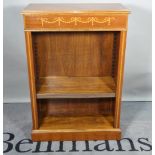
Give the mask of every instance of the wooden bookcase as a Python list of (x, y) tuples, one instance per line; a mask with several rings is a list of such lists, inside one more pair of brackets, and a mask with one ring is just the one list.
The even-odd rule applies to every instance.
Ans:
[(33, 125), (32, 132), (32, 141), (63, 140), (98, 140), (121, 139), (120, 118), (121, 96), (122, 90), (123, 74), (126, 40), (128, 16), (129, 12), (127, 9), (120, 4), (31, 4), (22, 11), (24, 19), (24, 28), (26, 39), (26, 43), (28, 66), (31, 100)]

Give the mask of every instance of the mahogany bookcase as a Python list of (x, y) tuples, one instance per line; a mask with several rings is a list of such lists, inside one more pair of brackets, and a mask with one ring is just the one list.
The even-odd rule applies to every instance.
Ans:
[(128, 18), (129, 10), (120, 4), (30, 4), (22, 12), (24, 19), (24, 28), (26, 40), (27, 57), (29, 76), (30, 92), (31, 96), (32, 118), (33, 127), (32, 128), (32, 141), (38, 141), (61, 140), (100, 140), (121, 139), (120, 119), (121, 99), (125, 50)]

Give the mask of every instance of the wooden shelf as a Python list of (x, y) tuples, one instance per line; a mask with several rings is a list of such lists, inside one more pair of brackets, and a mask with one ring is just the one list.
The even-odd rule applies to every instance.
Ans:
[(103, 116), (105, 115), (95, 115), (93, 116), (50, 116), (44, 117), (41, 121), (41, 123), (39, 129), (42, 130), (60, 131), (86, 131), (84, 130), (91, 131), (95, 130), (99, 131), (105, 129), (113, 128), (113, 116), (111, 115)]
[(46, 141), (51, 139), (54, 140), (59, 140), (60, 138), (63, 140), (86, 140), (93, 139), (91, 140), (106, 139), (120, 139), (120, 129), (117, 129), (113, 127), (113, 125), (114, 119), (112, 115), (98, 115), (94, 116), (47, 116), (43, 118), (41, 120), (39, 129), (35, 130), (32, 131), (32, 137), (35, 142), (37, 140), (42, 141)]
[(41, 99), (44, 98), (83, 98), (110, 97), (115, 97), (115, 83), (112, 77), (109, 76), (105, 77), (66, 77), (53, 76), (49, 77), (43, 77), (39, 79), (39, 83), (37, 89), (37, 98)]

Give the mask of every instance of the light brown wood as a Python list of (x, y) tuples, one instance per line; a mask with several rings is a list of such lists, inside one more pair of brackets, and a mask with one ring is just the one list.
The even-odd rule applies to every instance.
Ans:
[(104, 97), (115, 97), (115, 84), (114, 80), (110, 77), (60, 77), (56, 76), (58, 77), (50, 77), (40, 78), (40, 82), (37, 88), (37, 98), (85, 98)]
[(120, 137), (120, 129), (117, 129), (113, 128), (113, 116), (109, 115), (97, 115), (95, 116), (69, 116), (71, 117), (65, 116), (60, 117), (62, 116), (53, 117), (55, 116), (50, 117), (50, 116), (44, 118), (41, 122), (39, 130), (33, 130), (32, 134), (32, 138), (34, 141), (37, 140), (43, 140), (41, 141), (53, 139), (54, 140), (60, 140), (58, 139), (65, 140), (89, 140), (104, 139), (119, 139)]
[(120, 129), (114, 128), (112, 129), (104, 129), (101, 131), (88, 131), (76, 132), (53, 132), (49, 130), (49, 131), (36, 130), (32, 130), (32, 140), (35, 141), (51, 141), (51, 138), (53, 141), (66, 140), (64, 141), (68, 141), (79, 140), (77, 141), (84, 140), (115, 140), (120, 140), (121, 138), (121, 133)]
[[(114, 35), (115, 33), (119, 36), (119, 32), (106, 32), (100, 31), (102, 32), (45, 32), (39, 33), (41, 32), (37, 32), (32, 33), (33, 39), (33, 49), (36, 53), (35, 56), (37, 67), (37, 74), (38, 78), (40, 77), (55, 76), (94, 76), (111, 76), (112, 70), (112, 61), (111, 61), (113, 53), (113, 49)], [(45, 53), (46, 50), (46, 55)]]
[(32, 131), (32, 141), (38, 141), (65, 140), (101, 140), (120, 139), (121, 137), (120, 121), (121, 103), (125, 50), (127, 29), (128, 17), (129, 12), (126, 8), (119, 4), (32, 4), (25, 8), (22, 13), (24, 18), (24, 28), (26, 39), (27, 57), (28, 61), (29, 77), (31, 100), (33, 126)]
[(95, 13), (95, 12), (99, 14), (102, 12), (107, 12), (107, 13), (111, 12), (116, 13), (130, 13), (129, 9), (126, 8), (126, 7), (119, 3), (100, 3), (96, 4), (92, 3), (93, 4), (89, 3), (78, 4), (80, 3), (72, 4), (61, 4), (63, 3), (58, 4), (54, 3), (55, 4), (30, 4), (26, 7), (24, 9), (22, 12), (22, 14), (32, 14), (39, 13), (43, 14), (44, 13), (64, 13), (68, 12), (73, 13), (86, 13), (84, 12), (91, 13)]
[(116, 29), (118, 31), (123, 30), (127, 30), (127, 14), (108, 14), (99, 15), (89, 14), (90, 15), (84, 14), (81, 15), (81, 14), (75, 13), (77, 14), (59, 14), (56, 16), (52, 14), (48, 15), (41, 14), (27, 15), (24, 16), (25, 19), (25, 23), (24, 28), (25, 26), (25, 31), (29, 30), (34, 31), (42, 31), (40, 30), (49, 31), (67, 31), (65, 30), (72, 31), (77, 31), (99, 30), (101, 31), (106, 30), (111, 31), (114, 29)]
[(94, 116), (59, 116), (49, 116), (42, 119), (44, 120), (41, 121), (39, 129), (42, 130), (49, 130), (57, 132), (62, 131), (62, 132), (77, 131), (95, 131), (99, 131), (103, 129), (108, 129), (113, 128), (113, 116), (107, 116), (101, 115), (97, 116), (98, 115)]
[(24, 9), (22, 13), (24, 16), (24, 26), (26, 31), (67, 31), (73, 31), (96, 30), (127, 30), (127, 17), (130, 12), (129, 10), (120, 4), (116, 3), (112, 3), (114, 4), (32, 4), (28, 6)]
[(114, 115), (114, 110), (115, 98), (73, 98), (59, 98), (55, 99), (38, 99), (39, 107), (39, 111), (40, 119), (41, 121), (42, 117), (51, 116), (86, 116), (105, 115)]
[(32, 115), (33, 127), (31, 128), (36, 129), (38, 128), (38, 107), (36, 101), (36, 93), (35, 78), (34, 63), (34, 61), (32, 49), (32, 41), (31, 32), (25, 32), (26, 43), (27, 59), (28, 65), (29, 77), (29, 81), (30, 93), (31, 99)]
[(125, 31), (123, 32), (122, 30), (120, 37), (119, 53), (118, 58), (118, 69), (117, 74), (118, 72), (117, 77), (116, 92), (116, 96), (115, 111), (115, 116), (114, 127), (119, 128), (120, 128), (120, 114), (121, 104), (122, 88), (123, 81), (124, 69), (125, 53), (126, 41), (126, 37), (127, 33)]

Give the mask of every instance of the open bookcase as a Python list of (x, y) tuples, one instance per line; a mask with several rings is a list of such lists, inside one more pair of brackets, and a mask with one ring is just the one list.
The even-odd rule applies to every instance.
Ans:
[[(33, 124), (32, 135), (32, 140), (36, 141), (59, 140), (84, 140), (107, 139), (120, 139), (121, 135), (120, 124), (120, 109), (123, 73), (125, 44), (127, 27), (128, 12), (121, 4), (108, 4), (96, 5), (96, 11), (92, 10), (93, 5), (70, 5), (66, 8), (63, 4), (55, 5), (35, 4), (31, 4), (23, 11), (27, 51), (31, 99)], [(81, 6), (82, 11), (78, 10), (78, 6)], [(65, 10), (61, 10), (63, 6)]]

